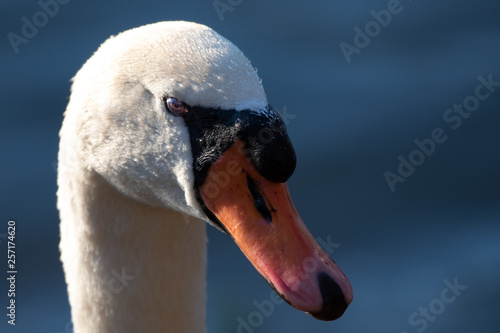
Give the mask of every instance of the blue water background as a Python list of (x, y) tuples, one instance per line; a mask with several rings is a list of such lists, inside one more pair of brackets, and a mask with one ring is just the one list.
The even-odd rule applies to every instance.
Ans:
[[(7, 220), (14, 219), (17, 224), (17, 326), (6, 324), (7, 284), (3, 277), (0, 281), (0, 332), (71, 332), (70, 311), (58, 250), (58, 215), (55, 204), (58, 133), (69, 94), (70, 79), (106, 38), (121, 31), (152, 22), (182, 19), (207, 24), (241, 48), (259, 71), (270, 103), (289, 116), (288, 128), (298, 156), (298, 167), (289, 184), (296, 207), (313, 235), (336, 244), (332, 257), (350, 278), (356, 297), (344, 316), (335, 322), (319, 322), (285, 304), (279, 305), (252, 328), (252, 332), (469, 332), (498, 333), (500, 322), (500, 88), (489, 95), (455, 130), (442, 118), (447, 109), (474, 94), (480, 76), (500, 82), (500, 4), (492, 1), (402, 0), (387, 25), (371, 32), (374, 37), (347, 61), (339, 45), (343, 42), (354, 45), (355, 27), (376, 29), (371, 11), (377, 12), (390, 6), (391, 1), (275, 1), (251, 0), (232, 1), (231, 9), (219, 16), (212, 1), (93, 1), (72, 0), (60, 6), (57, 13), (25, 44), (19, 45), (17, 54), (8, 38), (8, 33), (22, 34), (23, 16), (30, 20), (42, 10), (37, 1), (0, 0), (0, 185), (0, 278), (6, 275)], [(271, 290), (228, 237), (209, 227), (207, 332), (238, 332), (238, 317), (248, 322), (257, 309), (254, 303), (269, 299)], [(383, 174), (387, 171), (397, 173), (399, 155), (407, 159), (417, 147), (413, 140), (424, 140), (440, 127), (448, 138), (392, 192)], [(439, 308), (442, 290), (455, 279), (466, 287), (454, 301)], [(408, 317), (431, 305), (436, 313), (428, 319), (412, 325)]]

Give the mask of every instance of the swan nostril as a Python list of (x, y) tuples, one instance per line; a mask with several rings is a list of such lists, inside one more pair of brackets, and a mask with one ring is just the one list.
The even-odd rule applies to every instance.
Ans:
[(266, 202), (257, 185), (255, 180), (249, 176), (247, 174), (247, 185), (253, 198), (255, 207), (261, 215), (268, 223), (272, 223), (272, 217), (271, 212), (267, 206)]
[(327, 273), (323, 272), (318, 272), (317, 279), (323, 300), (322, 308), (318, 311), (309, 313), (317, 319), (328, 321), (338, 319), (345, 311), (348, 305), (345, 299), (345, 297), (340, 287)]

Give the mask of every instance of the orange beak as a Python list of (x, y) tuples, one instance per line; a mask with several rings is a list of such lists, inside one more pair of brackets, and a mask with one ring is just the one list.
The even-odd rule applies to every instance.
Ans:
[(200, 189), (201, 196), (206, 206), (219, 220), (252, 264), (283, 299), (298, 310), (304, 311), (321, 320), (333, 320), (340, 317), (352, 300), (353, 295), (350, 283), (342, 271), (318, 244), (304, 225), (293, 204), (286, 183), (275, 183), (268, 180), (261, 175), (244, 151), (244, 143), (238, 140), (223, 153), (220, 158), (211, 165), (205, 180)]

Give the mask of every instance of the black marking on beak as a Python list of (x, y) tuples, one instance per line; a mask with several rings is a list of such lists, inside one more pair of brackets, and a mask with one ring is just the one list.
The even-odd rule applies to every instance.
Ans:
[[(285, 182), (292, 174), (296, 165), (296, 156), (286, 130), (286, 126), (277, 112), (270, 105), (264, 110), (257, 111), (247, 110), (238, 111), (189, 106), (189, 111), (180, 115), (184, 120), (189, 132), (192, 153), (193, 157), (194, 189), (197, 200), (208, 217), (218, 229), (227, 233), (221, 222), (209, 210), (204, 203), (200, 193), (200, 188), (203, 184), (211, 165), (238, 139), (246, 145), (241, 157), (250, 157), (260, 174), (271, 182)], [(251, 192), (258, 210), (267, 221), (271, 222), (271, 214), (256, 185)]]
[(191, 106), (189, 112), (182, 115), (189, 132), (193, 161), (193, 168), (195, 179), (195, 188), (200, 188), (210, 167), (237, 139), (241, 139), (245, 144), (245, 152), (241, 152), (249, 156), (260, 173), (267, 179), (273, 182), (285, 182), (292, 174), (296, 165), (296, 158), (294, 150), (287, 133), (285, 124), (276, 111), (270, 106), (258, 112), (247, 110), (238, 111), (206, 108)]
[(294, 171), (296, 166), (296, 158), (294, 150), (286, 131), (285, 125), (279, 117), (273, 117), (268, 126), (259, 128), (260, 127), (250, 126), (244, 129), (242, 137), (248, 148), (249, 153), (255, 166), (256, 166), (261, 175), (270, 181), (278, 183), (282, 183), (287, 181)]
[(255, 207), (264, 218), (267, 222), (272, 223), (272, 218), (271, 213), (267, 206), (264, 198), (260, 192), (258, 187), (254, 179), (249, 176), (247, 176), (247, 184), (253, 199)]
[(323, 302), (322, 308), (318, 311), (309, 313), (317, 319), (327, 321), (335, 320), (342, 316), (346, 309), (348, 305), (346, 301), (343, 293), (339, 285), (325, 272), (318, 272), (317, 279), (320, 290), (322, 296)]

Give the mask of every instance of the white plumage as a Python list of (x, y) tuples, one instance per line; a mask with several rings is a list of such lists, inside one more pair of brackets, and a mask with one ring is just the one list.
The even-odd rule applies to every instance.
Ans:
[[(196, 333), (205, 331), (205, 277), (206, 249), (205, 222), (212, 223), (200, 205), (208, 205), (205, 197), (197, 197), (193, 159), (190, 132), (184, 119), (169, 112), (165, 103), (167, 96), (193, 107), (201, 107), (198, 112), (229, 112), (233, 115), (252, 114), (258, 127), (271, 114), (261, 81), (249, 61), (237, 47), (206, 26), (187, 22), (162, 22), (126, 31), (106, 41), (75, 76), (61, 132), (58, 171), (58, 204), (61, 220), (61, 256), (65, 273), (75, 333), (127, 332), (157, 332)], [(230, 192), (209, 204), (215, 215), (228, 218), (225, 227), (259, 272), (291, 305), (320, 319), (331, 320), (339, 318), (352, 299), (352, 289), (345, 275), (319, 246), (304, 226), (293, 206), (285, 183), (272, 182), (260, 174), (245, 153), (226, 147), (229, 154), (218, 158), (215, 169), (231, 164), (234, 155), (241, 163), (232, 166), (231, 191), (237, 187), (242, 192)], [(290, 168), (282, 167), (287, 178), (293, 172), (295, 157), (284, 128), (279, 126), (279, 117), (274, 114), (272, 121), (279, 127), (265, 130), (278, 138), (266, 150), (253, 142), (254, 155), (272, 162), (271, 155), (280, 152), (294, 164)], [(244, 137), (244, 132), (234, 143), (256, 139)], [(265, 162), (260, 168), (277, 169)], [(237, 207), (233, 199), (245, 202)]]
[[(260, 110), (267, 106), (266, 96), (259, 79), (250, 62), (236, 46), (206, 26), (187, 22), (162, 22), (126, 31), (106, 41), (75, 76), (61, 133), (58, 174), (58, 206), (61, 217), (61, 251), (76, 332), (201, 332), (204, 324), (205, 288), (205, 224), (196, 217), (208, 221), (194, 197), (192, 163), (187, 129), (181, 119), (167, 113), (161, 98), (168, 95), (176, 97), (191, 105), (241, 110), (246, 109)], [(113, 293), (116, 272), (121, 272), (135, 276), (121, 292)], [(131, 304), (136, 293), (140, 293), (139, 304)]]

